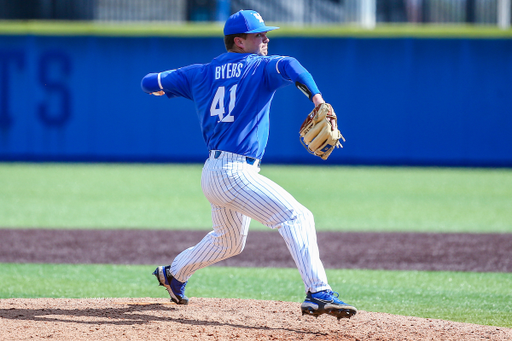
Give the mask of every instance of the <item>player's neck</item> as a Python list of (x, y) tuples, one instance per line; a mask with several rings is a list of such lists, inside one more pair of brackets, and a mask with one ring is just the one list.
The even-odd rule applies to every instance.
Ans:
[(234, 47), (228, 50), (228, 52), (239, 53), (248, 53), (244, 51), (244, 50), (237, 46), (234, 46)]

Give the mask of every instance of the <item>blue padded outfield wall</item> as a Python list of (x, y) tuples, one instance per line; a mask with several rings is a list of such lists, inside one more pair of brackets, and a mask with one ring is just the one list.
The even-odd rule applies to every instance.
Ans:
[[(305, 116), (312, 108), (311, 102), (293, 86), (278, 90), (271, 111), (271, 134), (263, 163), (365, 164), (484, 166), (512, 166), (512, 39), (358, 38), (290, 38), (270, 36), (270, 53), (294, 56), (312, 73), (326, 100), (332, 103), (339, 117), (339, 125), (347, 140), (344, 149), (335, 151), (327, 162), (307, 153), (299, 142), (298, 130)], [(0, 39), (0, 161), (130, 161), (153, 162), (203, 162), (207, 155), (192, 102), (184, 99), (170, 99), (145, 95), (140, 88), (140, 80), (145, 74), (195, 63), (205, 63), (224, 51), (222, 38), (134, 37), (3, 35)]]

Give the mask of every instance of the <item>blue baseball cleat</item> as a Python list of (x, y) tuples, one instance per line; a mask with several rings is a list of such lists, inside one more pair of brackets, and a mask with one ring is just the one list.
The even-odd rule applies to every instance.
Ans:
[(302, 315), (312, 315), (316, 317), (323, 314), (328, 314), (334, 316), (339, 320), (342, 318), (349, 318), (353, 316), (357, 313), (357, 308), (345, 303), (338, 299), (339, 294), (335, 292), (326, 290), (315, 293), (308, 292), (305, 301), (301, 304)]
[(184, 293), (187, 282), (183, 283), (177, 280), (171, 275), (170, 270), (170, 266), (158, 266), (153, 273), (157, 278), (160, 285), (165, 287), (170, 295), (171, 301), (177, 303), (175, 304), (187, 305), (189, 301), (188, 297), (186, 297)]

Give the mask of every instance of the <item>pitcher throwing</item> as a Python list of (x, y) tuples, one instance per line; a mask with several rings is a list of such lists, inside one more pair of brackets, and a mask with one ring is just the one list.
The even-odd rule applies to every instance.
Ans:
[(183, 251), (167, 266), (158, 266), (154, 273), (160, 284), (168, 290), (172, 301), (178, 304), (188, 304), (189, 299), (185, 295), (185, 286), (195, 271), (241, 253), (245, 246), (250, 220), (254, 219), (273, 229), (277, 229), (285, 241), (299, 271), (305, 286), (306, 298), (301, 307), (302, 313), (317, 316), (326, 313), (339, 318), (349, 318), (357, 313), (356, 308), (338, 299), (338, 294), (332, 291), (319, 255), (314, 219), (312, 213), (284, 189), (259, 173), (269, 134), (269, 115), (270, 105), (276, 90), (292, 83), (310, 98), (315, 107), (325, 102), (311, 75), (295, 58), (275, 55), (267, 56), (269, 39), (266, 33), (279, 27), (266, 26), (259, 13), (251, 10), (242, 10), (229, 17), (224, 26), (224, 40), (227, 52), (215, 58), (209, 64), (196, 64), (157, 73), (147, 74), (142, 81), (142, 89), (149, 94), (166, 96), (170, 98), (182, 96), (195, 102), (204, 140), (210, 152), (202, 171), (201, 184), (204, 194), (211, 204), (213, 228), (198, 244)]

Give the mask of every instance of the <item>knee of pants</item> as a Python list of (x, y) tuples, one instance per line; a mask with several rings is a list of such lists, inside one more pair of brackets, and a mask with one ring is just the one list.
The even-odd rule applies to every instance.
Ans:
[(232, 238), (228, 239), (221, 236), (216, 237), (214, 241), (215, 247), (219, 253), (223, 254), (224, 258), (235, 256), (239, 254), (244, 250), (246, 242), (247, 235), (240, 235), (236, 238)]
[(239, 254), (244, 250), (246, 242), (246, 236), (243, 236), (239, 242), (233, 245), (230, 251), (229, 256), (235, 256)]
[(296, 212), (296, 214), (287, 221), (286, 221), (280, 226), (284, 226), (293, 227), (295, 228), (300, 227), (302, 229), (306, 229), (314, 228), (315, 224), (314, 221), (314, 217), (311, 211), (304, 207), (303, 206), (301, 210)]
[(301, 224), (303, 224), (309, 226), (314, 226), (314, 217), (311, 211), (308, 209), (306, 208), (304, 206), (300, 212), (299, 211), (296, 220)]
[(304, 219), (309, 222), (313, 224), (314, 224), (314, 217), (311, 211), (306, 208), (305, 208), (303, 212)]

